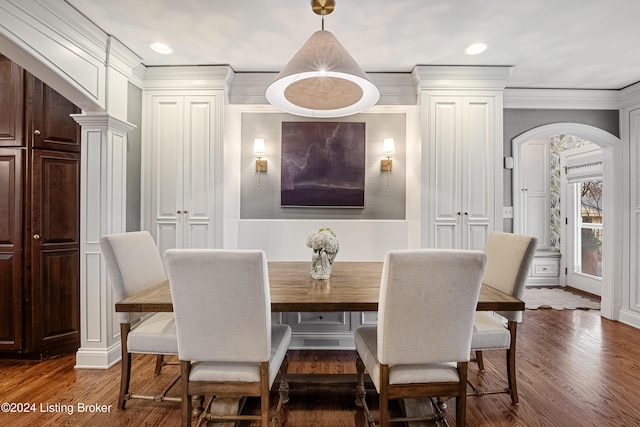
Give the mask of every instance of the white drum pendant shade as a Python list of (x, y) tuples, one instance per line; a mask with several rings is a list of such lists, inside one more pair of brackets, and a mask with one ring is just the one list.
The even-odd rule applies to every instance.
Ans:
[(300, 116), (324, 118), (348, 116), (367, 109), (376, 104), (379, 98), (379, 91), (362, 69), (338, 41), (330, 31), (321, 30), (314, 33), (267, 88), (266, 97), (269, 103), (286, 112)]

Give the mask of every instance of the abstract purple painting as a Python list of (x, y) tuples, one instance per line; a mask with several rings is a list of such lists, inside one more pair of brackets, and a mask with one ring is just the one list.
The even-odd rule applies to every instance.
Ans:
[(365, 163), (365, 123), (343, 122), (283, 122), (282, 126), (281, 175), (281, 206), (346, 207), (364, 207)]

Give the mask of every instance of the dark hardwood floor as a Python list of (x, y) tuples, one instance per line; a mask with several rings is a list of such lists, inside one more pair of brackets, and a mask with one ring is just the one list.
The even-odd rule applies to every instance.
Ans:
[[(597, 311), (565, 310), (528, 310), (518, 330), (518, 377), (520, 405), (512, 405), (507, 394), (468, 398), (468, 426), (554, 426), (563, 427), (586, 426), (640, 426), (640, 408), (637, 392), (640, 388), (640, 331), (623, 324), (602, 319)], [(13, 403), (13, 409), (23, 411), (19, 413), (0, 412), (0, 426), (178, 426), (180, 421), (180, 403), (128, 400), (126, 410), (116, 410), (119, 376), (119, 365), (106, 370), (74, 370), (74, 355), (38, 362), (0, 360), (0, 401)], [(312, 392), (299, 390), (292, 386), (290, 402), (286, 406), (285, 427), (350, 427), (363, 425), (362, 416), (355, 406), (352, 389), (344, 388)], [(289, 369), (293, 373), (355, 373), (355, 353), (351, 351), (291, 351)], [(153, 378), (153, 358), (146, 356), (134, 357), (132, 389), (152, 394), (175, 377), (178, 366), (166, 366), (160, 376)], [(504, 352), (485, 353), (486, 372), (482, 374), (471, 364), (469, 379), (486, 385), (501, 385), (504, 368)], [(449, 425), (455, 426), (453, 418), (455, 403), (451, 401), (448, 409)], [(377, 401), (373, 393), (369, 393), (369, 402), (376, 409)], [(169, 394), (179, 396), (178, 386)]]

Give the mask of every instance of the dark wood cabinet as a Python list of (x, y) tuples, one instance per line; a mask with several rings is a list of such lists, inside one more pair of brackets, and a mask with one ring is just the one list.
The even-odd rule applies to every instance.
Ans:
[(24, 110), (23, 73), (23, 69), (4, 56), (0, 55), (0, 146), (22, 146), (23, 118)]
[(6, 148), (0, 147), (0, 350), (22, 350), (23, 314), (22, 239), (23, 173), (23, 158), (24, 150), (17, 148)]
[[(0, 350), (5, 356), (22, 354), (36, 358), (44, 358), (76, 351), (80, 344), (79, 266), (80, 262), (80, 128), (70, 115), (80, 113), (80, 109), (32, 75), (16, 66), (0, 55), (0, 93), (20, 93), (20, 99), (0, 94), (0, 110), (7, 113), (0, 123)], [(17, 106), (22, 111), (12, 111)]]

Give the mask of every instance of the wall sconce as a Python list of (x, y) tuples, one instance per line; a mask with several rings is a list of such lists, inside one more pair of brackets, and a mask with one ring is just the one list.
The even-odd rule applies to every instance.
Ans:
[(258, 174), (258, 187), (262, 186), (261, 185), (260, 176), (261, 172), (267, 172), (267, 160), (262, 159), (266, 153), (264, 140), (256, 138), (254, 141), (253, 154), (256, 158), (255, 165), (255, 169)]
[(395, 155), (395, 146), (393, 138), (385, 138), (383, 144), (383, 154), (387, 159), (381, 160), (381, 171), (387, 171), (387, 186), (390, 186), (390, 172), (392, 169), (392, 160), (391, 158), (394, 153)]

